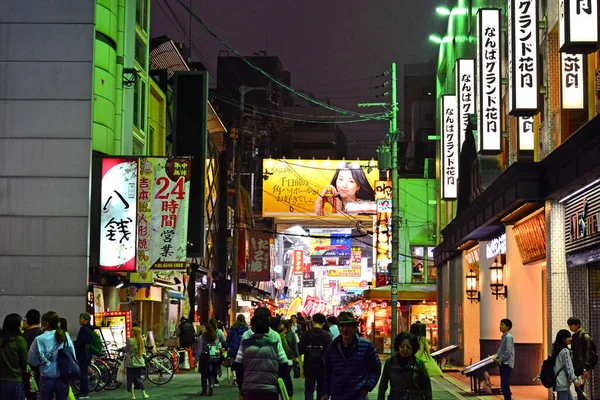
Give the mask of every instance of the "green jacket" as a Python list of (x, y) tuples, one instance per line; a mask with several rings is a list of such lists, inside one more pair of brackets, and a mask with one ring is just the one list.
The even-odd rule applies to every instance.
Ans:
[(28, 349), (26, 340), (23, 337), (20, 336), (11, 338), (5, 343), (4, 338), (0, 337), (0, 381), (22, 382), (22, 375), (26, 370), (28, 355)]
[(384, 400), (388, 386), (390, 383), (390, 393), (388, 399), (392, 400), (401, 398), (408, 393), (410, 400), (432, 400), (432, 391), (430, 378), (425, 365), (423, 361), (413, 356), (406, 366), (402, 367), (398, 362), (398, 355), (394, 355), (386, 360), (379, 385), (378, 400)]

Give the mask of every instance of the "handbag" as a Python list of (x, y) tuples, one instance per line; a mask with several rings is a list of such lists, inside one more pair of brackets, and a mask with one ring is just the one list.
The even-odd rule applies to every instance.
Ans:
[(301, 371), (299, 363), (294, 363), (292, 369), (293, 367), (293, 376), (296, 380), (297, 379), (301, 377)]
[(62, 346), (57, 353), (57, 362), (59, 373), (62, 378), (71, 379), (79, 379), (82, 375), (71, 346), (64, 347), (68, 340), (66, 337), (65, 341)]
[(123, 384), (126, 382), (127, 372), (125, 364), (125, 363), (124, 359), (119, 365), (119, 367), (117, 371), (117, 375), (115, 381), (120, 383)]

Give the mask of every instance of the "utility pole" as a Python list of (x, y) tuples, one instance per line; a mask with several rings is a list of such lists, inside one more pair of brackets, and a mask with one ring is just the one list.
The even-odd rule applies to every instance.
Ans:
[(397, 98), (397, 88), (396, 63), (392, 63), (391, 68), (391, 116), (389, 126), (389, 135), (391, 142), (391, 158), (392, 180), (392, 251), (391, 286), (391, 314), (392, 318), (391, 323), (392, 341), (397, 334), (398, 320), (397, 306), (398, 302), (399, 254), (399, 223), (400, 219), (399, 204), (398, 155), (398, 141), (399, 135), (397, 127), (397, 113), (398, 109)]
[(245, 95), (249, 92), (256, 90), (262, 90), (266, 91), (268, 87), (249, 87), (242, 84), (239, 88), (240, 96), (240, 111), (238, 129), (233, 142), (233, 161), (234, 183), (234, 202), (233, 207), (234, 213), (232, 255), (231, 286), (231, 297), (230, 304), (231, 308), (230, 317), (230, 327), (235, 323), (237, 315), (237, 304), (238, 282), (239, 278), (238, 273), (238, 259), (239, 245), (240, 223), (240, 210), (241, 176), (241, 161), (240, 142), (244, 133), (244, 119)]

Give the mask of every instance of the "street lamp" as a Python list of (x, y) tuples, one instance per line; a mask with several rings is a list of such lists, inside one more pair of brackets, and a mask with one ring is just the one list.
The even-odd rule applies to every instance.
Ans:
[(480, 293), (477, 287), (477, 274), (471, 269), (469, 273), (466, 276), (466, 287), (467, 287), (466, 291), (467, 297), (471, 303), (476, 302), (480, 302)]
[(505, 265), (498, 261), (497, 256), (496, 258), (490, 267), (490, 278), (491, 283), (490, 286), (492, 291), (492, 295), (496, 295), (496, 299), (500, 298), (505, 299), (507, 298), (507, 286), (503, 283), (504, 275), (503, 270)]

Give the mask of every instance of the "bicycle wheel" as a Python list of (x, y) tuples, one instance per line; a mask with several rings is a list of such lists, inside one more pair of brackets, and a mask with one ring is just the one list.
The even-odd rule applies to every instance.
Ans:
[[(92, 392), (96, 390), (100, 383), (100, 377), (101, 373), (98, 367), (93, 364), (89, 364), (88, 369), (89, 391)], [(80, 380), (74, 380), (71, 384), (73, 391), (74, 395), (80, 394)]]
[(162, 354), (156, 354), (149, 357), (146, 361), (146, 375), (149, 380), (153, 383), (157, 385), (163, 385), (169, 382), (173, 378), (174, 372), (174, 366), (172, 360), (168, 357)]
[(110, 373), (108, 364), (104, 361), (100, 359), (96, 358), (98, 359), (94, 359), (93, 363), (98, 369), (100, 373), (99, 378), (99, 383), (97, 387), (94, 391), (100, 391), (105, 388), (110, 378)]
[(108, 381), (104, 388), (106, 390), (115, 390), (119, 388), (123, 383), (116, 380), (119, 366), (119, 362), (115, 360), (109, 359), (105, 360), (109, 367), (109, 376)]

